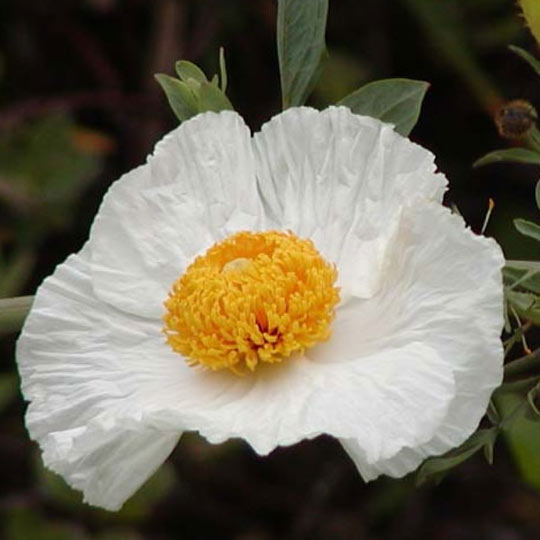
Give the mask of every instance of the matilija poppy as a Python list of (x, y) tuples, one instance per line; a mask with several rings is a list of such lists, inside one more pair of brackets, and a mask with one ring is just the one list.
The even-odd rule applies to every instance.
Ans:
[(116, 181), (105, 196), (83, 250), (71, 256), (40, 286), (18, 343), (17, 354), (24, 396), (30, 402), (25, 420), (31, 436), (41, 446), (44, 464), (84, 493), (85, 502), (112, 510), (119, 509), (168, 456), (184, 431), (197, 431), (213, 444), (240, 437), (260, 454), (326, 433), (339, 439), (366, 481), (383, 474), (399, 477), (415, 469), (427, 456), (440, 454), (462, 443), (475, 430), (502, 375), (501, 329), (503, 324), (501, 268), (504, 259), (496, 242), (470, 232), (461, 218), (441, 205), (447, 181), (435, 168), (432, 155), (378, 120), (352, 114), (347, 108), (333, 107), (322, 112), (296, 107), (274, 117), (254, 137), (236, 112), (204, 113), (181, 125), (160, 141), (146, 163)]

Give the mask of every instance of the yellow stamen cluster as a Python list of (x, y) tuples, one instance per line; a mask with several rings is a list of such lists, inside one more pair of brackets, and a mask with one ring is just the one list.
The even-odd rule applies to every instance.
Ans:
[(328, 338), (335, 307), (339, 299), (339, 292), (335, 285), (337, 274), (336, 268), (323, 259), (310, 240), (301, 239), (291, 233), (269, 231), (260, 233), (240, 232), (211, 247), (203, 256), (198, 257), (175, 283), (165, 303), (164, 329), (169, 345), (192, 365), (201, 365), (213, 370), (228, 368), (239, 374), (254, 370), (259, 363), (275, 363)]

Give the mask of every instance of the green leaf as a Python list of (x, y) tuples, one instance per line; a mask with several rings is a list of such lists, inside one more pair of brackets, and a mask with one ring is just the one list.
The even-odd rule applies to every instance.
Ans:
[(201, 84), (201, 85), (198, 97), (198, 107), (200, 112), (212, 111), (217, 112), (224, 110), (233, 110), (233, 106), (225, 94), (215, 85), (209, 82)]
[(488, 461), (492, 461), (493, 449), (498, 433), (498, 428), (490, 428), (488, 429), (482, 429), (473, 434), (467, 441), (457, 448), (440, 457), (430, 458), (423, 463), (417, 473), (416, 481), (417, 485), (421, 485), (428, 480), (439, 481), (448, 471), (464, 462), (481, 449), (484, 448)]
[(520, 163), (540, 165), (540, 154), (531, 150), (523, 148), (512, 148), (508, 149), (497, 150), (489, 153), (474, 162), (473, 167), (478, 167), (493, 163), (508, 162), (515, 162)]
[(386, 79), (369, 83), (342, 99), (338, 104), (349, 107), (355, 113), (369, 116), (394, 124), (397, 132), (404, 136), (408, 136), (418, 120), (423, 99), (429, 86), (428, 82), (405, 79)]
[(519, 47), (513, 45), (509, 45), (509, 49), (526, 61), (536, 72), (540, 76), (540, 61), (539, 61), (527, 51)]
[(514, 224), (517, 230), (522, 234), (535, 240), (540, 241), (540, 226), (536, 224), (526, 220), (522, 219), (515, 219)]
[[(540, 490), (540, 422), (533, 420), (526, 415), (521, 415), (515, 418), (504, 434), (506, 440), (511, 450), (515, 462), (525, 481)], [(520, 406), (524, 398), (516, 394), (505, 394), (497, 396), (497, 404), (499, 409), (505, 414), (510, 414)]]
[(503, 269), (503, 276), (512, 290), (516, 287), (528, 290), (532, 292), (540, 294), (540, 262), (532, 261), (506, 261), (506, 265)]
[(196, 65), (188, 61), (182, 60), (176, 62), (175, 68), (179, 76), (182, 81), (187, 82), (192, 79), (201, 84), (209, 81), (203, 71)]
[(507, 300), (516, 311), (518, 315), (522, 318), (529, 320), (535, 324), (540, 325), (540, 297), (531, 293), (522, 293), (506, 289), (505, 292)]
[(534, 420), (540, 420), (539, 400), (540, 392), (540, 384), (538, 384), (527, 393), (527, 401), (529, 405), (530, 411), (529, 417)]
[(517, 287), (522, 288), (535, 293), (540, 294), (540, 272), (536, 271), (529, 271), (506, 267), (503, 270), (503, 277), (505, 278), (505, 282), (509, 283), (511, 288)]
[(181, 122), (186, 120), (194, 116), (199, 112), (196, 99), (189, 87), (186, 83), (164, 74), (156, 74), (155, 77), (165, 93), (169, 103), (174, 113)]
[(535, 190), (535, 198), (538, 209), (540, 209), (540, 181), (538, 182), (537, 182)]
[(283, 109), (304, 104), (308, 97), (321, 71), (321, 65), (326, 55), (325, 37), (326, 23), (328, 11), (328, 0), (278, 0), (277, 31), (277, 45), (280, 71)]

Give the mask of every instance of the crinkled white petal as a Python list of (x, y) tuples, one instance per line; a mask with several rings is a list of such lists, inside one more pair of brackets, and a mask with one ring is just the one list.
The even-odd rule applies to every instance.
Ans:
[(53, 432), (42, 440), (43, 461), (46, 466), (63, 477), (72, 487), (83, 492), (83, 501), (112, 511), (119, 510), (122, 506), (163, 463), (178, 443), (181, 434), (174, 432), (161, 432), (154, 429), (125, 429), (120, 425), (114, 424), (108, 429), (96, 426), (89, 429), (84, 428), (73, 431)]
[[(26, 419), (30, 434), (42, 447), (46, 464), (83, 492), (90, 503), (116, 509), (168, 455), (183, 430), (197, 430), (213, 443), (240, 436), (260, 453), (324, 433), (339, 437), (366, 480), (382, 473), (400, 476), (415, 467), (424, 456), (440, 453), (462, 442), (476, 427), (502, 374), (502, 352), (499, 338), (502, 322), (501, 252), (495, 243), (467, 232), (462, 221), (439, 205), (445, 186), (444, 177), (435, 173), (432, 155), (396, 134), (389, 126), (338, 107), (321, 113), (304, 108), (290, 110), (274, 118), (255, 139), (255, 152), (246, 127), (235, 113), (204, 114), (184, 124), (161, 141), (149, 162), (114, 184), (103, 202), (85, 250), (69, 258), (40, 288), (18, 344), (17, 355), (25, 397), (30, 401)], [(171, 286), (196, 255), (233, 231), (286, 228), (313, 240), (324, 256), (337, 265), (343, 292), (330, 340), (278, 365), (264, 366), (248, 377), (190, 368), (182, 357), (169, 348), (161, 331), (162, 304)]]
[(168, 134), (158, 145), (146, 164), (135, 169), (113, 184), (105, 197), (92, 226), (90, 238), (93, 265), (92, 272), (95, 290), (99, 297), (122, 310), (138, 315), (159, 318), (162, 313), (162, 305), (172, 284), (192, 261), (198, 255), (217, 241), (238, 230), (256, 230), (262, 228), (264, 216), (255, 180), (255, 167), (249, 130), (239, 115), (231, 112), (201, 114)]
[(371, 118), (353, 114), (347, 107), (331, 107), (321, 112), (306, 107), (290, 109), (270, 120), (254, 138), (257, 156), (257, 172), (260, 191), (269, 217), (284, 229), (289, 229), (303, 237), (311, 238), (323, 255), (336, 264), (339, 270), (343, 296), (369, 297), (376, 292), (381, 282), (381, 269), (389, 239), (394, 233), (400, 206), (416, 200), (431, 199), (441, 203), (446, 186), (444, 175), (435, 172), (434, 156), (428, 151), (396, 133), (392, 126)]
[[(131, 321), (122, 316), (117, 319), (111, 315), (112, 310), (92, 296), (86, 255), (72, 255), (40, 288), (17, 345), (17, 357), (24, 396), (30, 403), (26, 417), (26, 424), (32, 438), (41, 445), (45, 465), (63, 476), (70, 485), (82, 491), (86, 502), (112, 510), (118, 509), (164, 461), (178, 442), (181, 434), (178, 430), (166, 431), (146, 427), (139, 421), (143, 414), (138, 405), (138, 379), (145, 376), (128, 363), (132, 356), (129, 350), (121, 351), (122, 344), (132, 348), (147, 338), (144, 322), (138, 327), (136, 318)], [(145, 358), (147, 371), (154, 366), (159, 369), (160, 359)]]
[(462, 219), (440, 205), (425, 203), (403, 210), (398, 233), (389, 251), (383, 278), (384, 284), (378, 294), (367, 300), (355, 299), (339, 308), (331, 341), (308, 352), (314, 361), (329, 362), (343, 361), (350, 357), (369, 355), (375, 350), (393, 349), (417, 341), (433, 349), (455, 376), (456, 391), (443, 422), (434, 430), (426, 443), (419, 445), (406, 445), (394, 456), (381, 460), (372, 460), (362, 442), (353, 438), (341, 442), (354, 460), (365, 479), (372, 479), (381, 474), (401, 476), (415, 469), (426, 456), (440, 454), (462, 443), (477, 427), (486, 410), (492, 392), (502, 381), (503, 352), (500, 337), (503, 324), (503, 298), (501, 271), (504, 261), (500, 248), (494, 241), (474, 234), (465, 227)]
[[(419, 342), (411, 342), (400, 348), (380, 351), (360, 359), (337, 363), (313, 362), (303, 357), (291, 358), (280, 365), (261, 368), (253, 377), (238, 377), (231, 373), (215, 373), (189, 368), (183, 358), (170, 350), (160, 332), (159, 323), (127, 314), (103, 303), (92, 291), (88, 255), (85, 249), (81, 254), (72, 256), (41, 286), (18, 345), (18, 358), (25, 397), (31, 401), (27, 415), (27, 425), (32, 437), (42, 445), (47, 465), (64, 475), (71, 484), (83, 490), (87, 500), (114, 507), (121, 503), (102, 499), (121, 480), (108, 472), (114, 465), (107, 461), (115, 448), (114, 460), (139, 440), (155, 437), (156, 445), (140, 452), (155, 450), (154, 460), (148, 460), (149, 470), (139, 470), (140, 453), (126, 460), (126, 467), (134, 466), (132, 486), (139, 485), (169, 451), (181, 430), (197, 430), (213, 443), (235, 437), (243, 438), (259, 453), (266, 454), (279, 445), (288, 445), (323, 433), (360, 440), (373, 461), (394, 455), (401, 447), (422, 444), (444, 417), (455, 392), (453, 375), (433, 350)], [(118, 475), (127, 474), (127, 469), (120, 468)]]

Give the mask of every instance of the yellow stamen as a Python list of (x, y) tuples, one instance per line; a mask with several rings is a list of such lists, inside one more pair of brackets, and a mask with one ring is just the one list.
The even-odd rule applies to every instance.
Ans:
[(185, 357), (190, 365), (200, 365), (213, 370), (228, 368), (237, 374), (252, 371), (261, 363), (279, 362), (296, 352), (300, 352), (328, 338), (336, 304), (339, 300), (339, 292), (335, 285), (337, 274), (336, 268), (323, 259), (310, 240), (301, 239), (291, 233), (270, 231), (260, 233), (240, 232), (211, 247), (204, 255), (197, 258), (174, 284), (165, 303), (164, 331), (171, 348)]

